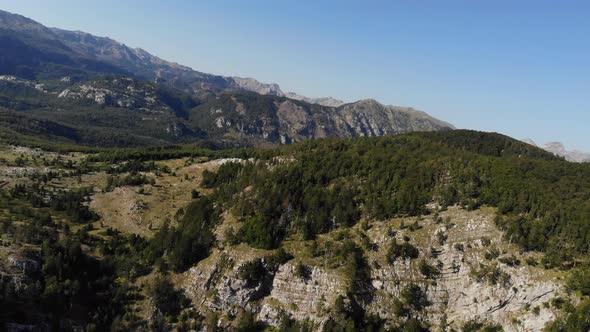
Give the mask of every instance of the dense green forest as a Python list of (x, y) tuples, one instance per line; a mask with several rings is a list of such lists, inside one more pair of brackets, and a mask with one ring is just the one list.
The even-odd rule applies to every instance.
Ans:
[[(87, 208), (91, 189), (63, 191), (46, 188), (47, 179), (32, 176), (33, 184), (16, 186), (8, 190), (0, 190), (0, 207), (9, 210), (13, 220), (20, 219), (25, 222), (2, 221), (0, 231), (21, 243), (40, 246), (41, 251), (30, 251), (42, 264), (28, 302), (16, 296), (13, 289), (2, 289), (0, 300), (3, 319), (30, 319), (30, 311), (41, 313), (35, 319), (49, 317), (55, 329), (62, 329), (65, 319), (84, 323), (87, 330), (124, 330), (146, 327), (128, 308), (139, 295), (132, 281), (155, 270), (162, 272), (183, 272), (207, 256), (215, 243), (214, 229), (223, 211), (230, 211), (239, 219), (241, 230), (228, 238), (233, 243), (246, 243), (255, 248), (274, 250), (276, 254), (244, 266), (240, 272), (244, 280), (262, 280), (291, 258), (282, 248), (283, 241), (291, 237), (314, 239), (320, 234), (340, 229), (345, 230), (365, 219), (383, 220), (401, 216), (418, 216), (433, 213), (457, 204), (469, 209), (492, 205), (498, 209), (497, 226), (525, 251), (540, 251), (546, 253), (540, 263), (547, 269), (573, 269), (567, 287), (585, 297), (580, 305), (565, 307), (569, 314), (551, 324), (550, 331), (578, 331), (588, 327), (590, 284), (590, 165), (569, 163), (541, 150), (501, 135), (466, 131), (414, 133), (391, 137), (317, 140), (273, 149), (212, 151), (185, 146), (98, 150), (81, 163), (63, 165), (71, 171), (53, 176), (73, 177), (101, 169), (108, 173), (105, 191), (121, 185), (138, 185), (152, 181), (141, 172), (172, 172), (156, 165), (153, 161), (184, 157), (196, 159), (228, 157), (241, 158), (224, 164), (215, 172), (204, 171), (202, 186), (213, 189), (210, 195), (187, 192), (193, 199), (189, 205), (180, 208), (174, 223), (164, 225), (149, 239), (110, 230), (101, 237), (90, 235), (91, 223), (99, 217)], [(328, 330), (340, 331), (342, 321), (358, 330), (371, 326), (375, 330), (382, 328), (383, 322), (359, 309), (365, 298), (370, 277), (359, 245), (343, 236), (341, 243), (331, 248), (331, 256), (350, 272), (352, 281), (347, 301), (353, 303), (339, 309), (340, 317), (326, 325)], [(171, 322), (181, 323), (186, 317), (177, 315), (189, 302), (163, 278), (151, 290), (163, 319), (152, 323), (163, 329)], [(407, 320), (398, 330), (419, 331), (428, 328), (413, 315), (428, 305), (419, 286), (408, 287), (396, 308)], [(409, 242), (392, 242), (387, 250), (388, 261), (418, 258), (417, 249)], [(420, 261), (420, 271), (426, 278), (435, 279), (440, 271), (436, 266)], [(284, 330), (302, 330), (306, 323), (284, 320)], [(244, 331), (261, 327), (246, 314), (243, 321)], [(302, 279), (309, 272), (299, 263), (297, 273)], [(475, 321), (465, 331), (485, 328)], [(205, 324), (206, 318), (195, 316), (196, 321)]]
[[(350, 226), (358, 222), (362, 215), (379, 220), (398, 216), (428, 214), (427, 203), (436, 202), (443, 209), (456, 203), (471, 209), (484, 205), (499, 207), (498, 226), (507, 232), (509, 237), (526, 249), (547, 252), (544, 262), (548, 267), (571, 263), (576, 258), (586, 257), (590, 251), (590, 226), (587, 221), (590, 214), (590, 165), (569, 163), (541, 150), (496, 134), (487, 134), (465, 131), (455, 131), (446, 133), (416, 133), (399, 136), (367, 139), (311, 141), (266, 153), (267, 160), (236, 164), (224, 164), (217, 173), (205, 173), (203, 184), (218, 188), (216, 194), (219, 200), (244, 220), (243, 233), (245, 241), (262, 248), (276, 248), (285, 236), (294, 232), (310, 238), (338, 227)], [(249, 195), (239, 195), (249, 185), (255, 192)]]

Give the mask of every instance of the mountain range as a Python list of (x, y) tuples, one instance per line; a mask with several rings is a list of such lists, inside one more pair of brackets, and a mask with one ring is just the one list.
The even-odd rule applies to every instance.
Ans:
[[(348, 137), (388, 135), (414, 131), (444, 130), (453, 129), (452, 125), (411, 108), (385, 105), (370, 99), (348, 103), (332, 98), (310, 98), (290, 92), (284, 93), (277, 84), (265, 84), (251, 78), (229, 77), (203, 73), (182, 65), (164, 60), (139, 48), (132, 48), (107, 37), (99, 37), (83, 32), (50, 28), (23, 16), (0, 11), (0, 89), (0, 110), (4, 115), (0, 121), (6, 135), (33, 135), (38, 138), (98, 146), (125, 146), (204, 141), (220, 146), (258, 146), (282, 144), (323, 137)], [(28, 127), (25, 123), (37, 123), (35, 128)]]

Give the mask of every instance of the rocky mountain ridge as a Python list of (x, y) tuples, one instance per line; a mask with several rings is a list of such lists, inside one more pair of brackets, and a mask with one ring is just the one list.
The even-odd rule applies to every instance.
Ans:
[(85, 57), (98, 59), (121, 68), (127, 71), (157, 82), (165, 83), (189, 92), (198, 93), (202, 91), (226, 91), (237, 90), (248, 91), (266, 95), (283, 96), (319, 105), (337, 107), (345, 103), (332, 97), (310, 98), (291, 92), (284, 93), (278, 84), (274, 83), (269, 84), (260, 82), (252, 78), (245, 78), (234, 76), (226, 76), (214, 75), (196, 71), (191, 68), (159, 58), (140, 48), (132, 48), (108, 37), (100, 37), (81, 31), (70, 31), (57, 28), (48, 28), (39, 23), (20, 15), (0, 11), (0, 28), (34, 34), (40, 34), (43, 38), (48, 39)]

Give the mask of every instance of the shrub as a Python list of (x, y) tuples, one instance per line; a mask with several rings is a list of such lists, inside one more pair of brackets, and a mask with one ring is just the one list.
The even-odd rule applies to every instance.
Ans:
[(187, 304), (188, 300), (180, 290), (176, 290), (173, 284), (167, 279), (163, 277), (157, 277), (153, 282), (149, 290), (149, 296), (153, 299), (154, 305), (164, 316), (170, 315), (175, 316), (179, 313), (183, 306)]
[(471, 320), (469, 321), (464, 323), (461, 329), (462, 332), (499, 332), (503, 331), (503, 329), (501, 325), (483, 322), (478, 320)]
[(402, 243), (400, 246), (395, 239), (393, 239), (386, 255), (388, 262), (391, 263), (395, 262), (395, 260), (399, 258), (404, 259), (414, 259), (419, 256), (419, 252), (418, 248), (407, 242)]
[(400, 293), (400, 297), (403, 303), (409, 306), (412, 310), (420, 311), (426, 307), (430, 305), (425, 293), (419, 286), (414, 284), (410, 284), (403, 289)]
[(422, 275), (429, 279), (434, 279), (440, 276), (441, 272), (439, 268), (434, 266), (427, 263), (426, 260), (421, 260), (419, 264), (419, 269)]
[(308, 266), (307, 266), (300, 262), (299, 262), (295, 265), (295, 269), (294, 272), (296, 277), (302, 279), (302, 280), (306, 280), (310, 278), (311, 272)]
[(494, 247), (489, 250), (486, 251), (484, 255), (485, 259), (490, 260), (491, 260), (495, 259), (499, 257), (500, 253), (499, 249), (498, 249)]
[(579, 291), (583, 295), (590, 295), (590, 267), (586, 266), (577, 269), (573, 271), (567, 281), (567, 285), (568, 289), (575, 291)]
[(504, 264), (514, 267), (515, 266), (519, 266), (521, 263), (521, 261), (513, 255), (511, 255), (511, 256), (499, 258), (499, 261)]
[(509, 275), (501, 270), (497, 265), (491, 265), (479, 264), (478, 267), (471, 267), (470, 276), (478, 282), (487, 282), (492, 285), (501, 285), (502, 287), (506, 287), (510, 285), (511, 280)]
[(238, 272), (238, 277), (246, 282), (247, 287), (252, 287), (257, 285), (261, 283), (264, 279), (268, 272), (261, 258), (253, 260), (247, 262), (240, 266)]

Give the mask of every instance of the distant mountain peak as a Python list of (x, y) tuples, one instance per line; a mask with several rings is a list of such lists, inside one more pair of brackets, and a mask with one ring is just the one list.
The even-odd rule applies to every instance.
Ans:
[(541, 148), (558, 156), (564, 157), (567, 160), (573, 162), (590, 162), (590, 153), (585, 152), (577, 150), (567, 150), (566, 146), (561, 142), (555, 141), (546, 143), (542, 145), (538, 145), (531, 139), (528, 138), (520, 140), (531, 145), (540, 147)]
[(316, 98), (303, 96), (298, 94), (294, 92), (286, 92), (285, 96), (291, 99), (303, 101), (313, 104), (318, 104), (318, 105), (334, 107), (338, 107), (346, 103), (341, 100), (330, 97), (318, 97)]
[(566, 160), (574, 162), (590, 162), (590, 153), (584, 152), (577, 150), (567, 150), (564, 144), (560, 142), (549, 142), (542, 146), (542, 148), (557, 155), (564, 157)]
[(375, 99), (371, 98), (364, 98), (366, 99), (362, 99), (355, 102), (353, 102), (360, 105), (379, 106), (386, 106)]
[(234, 76), (228, 78), (233, 80), (239, 88), (245, 90), (265, 95), (274, 95), (282, 97), (284, 94), (281, 89), (279, 85), (275, 83), (262, 83), (255, 79), (247, 77), (248, 78)]

